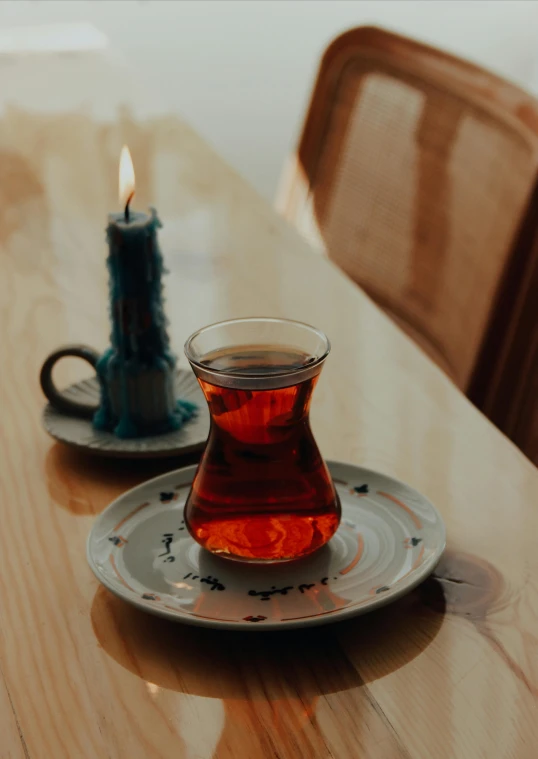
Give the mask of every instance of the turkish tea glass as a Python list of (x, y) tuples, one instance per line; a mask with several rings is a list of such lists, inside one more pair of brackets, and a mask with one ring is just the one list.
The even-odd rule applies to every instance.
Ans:
[(311, 396), (330, 349), (329, 341), (321, 331), (302, 323), (272, 318), (252, 318), (232, 320), (208, 326), (193, 334), (186, 342), (185, 353), (198, 379), (208, 404), (211, 420), (209, 437), (186, 503), (185, 520), (192, 537), (208, 551), (232, 559), (249, 562), (282, 562), (308, 555), (325, 544), (337, 530), (341, 516), (341, 506), (330, 475), (313, 436), (309, 420)]

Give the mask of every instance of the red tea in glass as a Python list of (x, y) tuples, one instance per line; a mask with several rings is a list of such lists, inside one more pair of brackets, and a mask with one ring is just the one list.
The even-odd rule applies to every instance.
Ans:
[(324, 334), (304, 324), (282, 320), (261, 318), (236, 320), (210, 326), (194, 334), (186, 343), (186, 354), (198, 378), (208, 404), (211, 417), (209, 438), (185, 507), (185, 521), (195, 541), (213, 553), (243, 561), (269, 562), (286, 561), (307, 555), (325, 544), (337, 529), (341, 514), (340, 503), (329, 473), (316, 444), (309, 423), (309, 410), (312, 393), (329, 350), (329, 342)]

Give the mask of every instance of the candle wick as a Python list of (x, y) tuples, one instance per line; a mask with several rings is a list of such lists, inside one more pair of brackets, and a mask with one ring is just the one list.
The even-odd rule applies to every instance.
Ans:
[(129, 206), (132, 199), (134, 195), (133, 191), (129, 196), (126, 203), (124, 211), (124, 214), (125, 222), (129, 223), (130, 219), (130, 210)]

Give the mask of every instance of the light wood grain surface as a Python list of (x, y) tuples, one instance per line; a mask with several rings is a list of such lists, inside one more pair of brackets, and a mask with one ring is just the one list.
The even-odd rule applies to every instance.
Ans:
[[(195, 759), (322, 758), (532, 759), (538, 743), (538, 470), (475, 410), (435, 366), (332, 263), (320, 257), (193, 133), (173, 116), (138, 125), (125, 110), (111, 126), (97, 125), (87, 115), (37, 116), (10, 109), (0, 121), (0, 257), (1, 351), (0, 756), (37, 759)], [(85, 540), (95, 515), (126, 488), (182, 462), (174, 461), (129, 464), (88, 458), (53, 443), (42, 430), (38, 370), (46, 354), (61, 343), (81, 341), (104, 349), (108, 333), (104, 230), (107, 210), (116, 208), (117, 157), (124, 141), (130, 145), (137, 173), (137, 209), (154, 203), (164, 223), (161, 240), (170, 274), (165, 285), (173, 342), (178, 353), (187, 334), (203, 324), (230, 317), (267, 314), (312, 322), (327, 332), (334, 346), (313, 399), (313, 426), (323, 454), (398, 476), (426, 494), (440, 509), (448, 528), (448, 551), (435, 576), (408, 597), (376, 613), (330, 627), (288, 633), (236, 634), (190, 629), (144, 615), (100, 589), (85, 561)], [(84, 377), (86, 366), (58, 367), (60, 383)]]

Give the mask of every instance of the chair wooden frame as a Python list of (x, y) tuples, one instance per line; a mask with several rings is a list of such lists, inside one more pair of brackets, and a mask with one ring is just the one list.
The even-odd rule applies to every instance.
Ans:
[[(311, 218), (310, 179), (315, 177), (332, 101), (338, 88), (339, 76), (361, 51), (370, 57), (425, 78), (473, 102), (516, 130), (529, 146), (534, 164), (534, 181), (529, 181), (528, 196), (523, 207), (491, 308), (489, 320), (469, 383), (461, 389), (508, 434), (525, 437), (521, 430), (521, 413), (529, 414), (529, 384), (538, 386), (538, 307), (534, 307), (531, 293), (538, 291), (538, 127), (538, 101), (523, 90), (484, 69), (434, 48), (374, 27), (360, 27), (344, 33), (332, 42), (322, 58), (296, 155), (291, 160), (285, 170), (276, 203), (281, 213), (315, 243), (320, 244)], [(534, 361), (536, 380), (525, 376)], [(525, 335), (531, 332), (536, 346), (532, 347)]]

